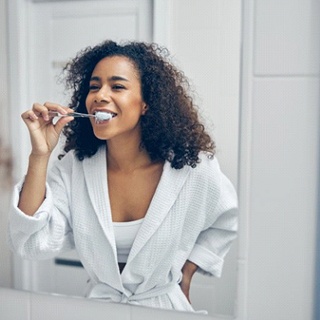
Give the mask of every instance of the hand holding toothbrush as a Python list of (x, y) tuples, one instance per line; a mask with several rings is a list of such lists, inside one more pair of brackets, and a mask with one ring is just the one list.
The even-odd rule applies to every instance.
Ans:
[[(34, 103), (32, 109), (25, 112), (21, 115), (22, 118), (26, 124), (29, 131), (31, 141), (32, 149), (31, 154), (41, 156), (49, 156), (57, 144), (59, 139), (59, 136), (64, 126), (69, 122), (73, 120), (73, 117), (69, 114), (73, 112), (72, 109), (53, 103), (47, 102), (44, 104)], [(49, 114), (52, 112), (61, 115), (57, 122), (53, 123), (53, 116)]]

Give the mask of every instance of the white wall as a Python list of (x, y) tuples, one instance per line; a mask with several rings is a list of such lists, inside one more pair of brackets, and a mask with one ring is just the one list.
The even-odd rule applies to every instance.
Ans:
[(6, 229), (8, 210), (7, 211), (12, 186), (11, 175), (10, 168), (11, 170), (11, 157), (9, 139), (10, 141), (9, 120), (10, 115), (9, 110), (8, 92), (7, 94), (8, 87), (7, 42), (6, 34), (7, 30), (7, 8), (5, 0), (0, 0), (0, 79), (0, 109), (1, 113), (0, 120), (0, 205), (0, 262), (0, 286), (10, 287), (12, 285), (11, 272), (11, 254), (6, 245)]
[(313, 315), (315, 272), (315, 244), (318, 190), (317, 181), (319, 166), (319, 129), (320, 125), (319, 72), (320, 57), (319, 52), (320, 34), (319, 15), (320, 9), (319, 0), (244, 0), (244, 40), (242, 88), (242, 120), (240, 185), (242, 213), (241, 229), (243, 234), (241, 246), (240, 258), (244, 264), (246, 278), (242, 295), (247, 308), (243, 313), (243, 318), (250, 320), (288, 320), (311, 320)]
[(8, 56), (7, 55), (7, 37), (6, 39), (7, 31), (7, 9), (6, 0), (0, 0), (0, 57), (1, 55), (0, 64), (0, 81), (1, 85), (0, 90), (0, 105), (2, 113), (0, 119), (0, 134), (1, 140), (3, 144), (7, 144), (9, 141), (9, 126), (8, 119), (7, 115), (9, 110), (8, 97), (7, 91), (8, 89), (8, 72), (7, 67), (8, 69), (7, 60)]

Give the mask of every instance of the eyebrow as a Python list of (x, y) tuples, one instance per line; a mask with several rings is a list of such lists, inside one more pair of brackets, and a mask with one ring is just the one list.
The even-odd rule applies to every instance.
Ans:
[[(121, 76), (115, 76), (117, 75), (113, 76), (112, 76), (108, 78), (108, 81), (129, 81), (128, 79)], [(101, 81), (101, 78), (97, 76), (94, 76), (90, 78), (90, 81)]]

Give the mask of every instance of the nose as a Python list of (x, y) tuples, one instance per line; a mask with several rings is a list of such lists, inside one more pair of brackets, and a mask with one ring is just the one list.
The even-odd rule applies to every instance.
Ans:
[(103, 87), (96, 92), (94, 100), (95, 103), (109, 103), (110, 101), (110, 95), (107, 89)]

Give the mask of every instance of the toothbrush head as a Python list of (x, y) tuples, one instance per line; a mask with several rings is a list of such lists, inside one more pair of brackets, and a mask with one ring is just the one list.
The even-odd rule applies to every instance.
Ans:
[(106, 121), (111, 119), (112, 118), (112, 114), (107, 112), (99, 112), (101, 111), (95, 113), (95, 120), (100, 122), (101, 121)]

